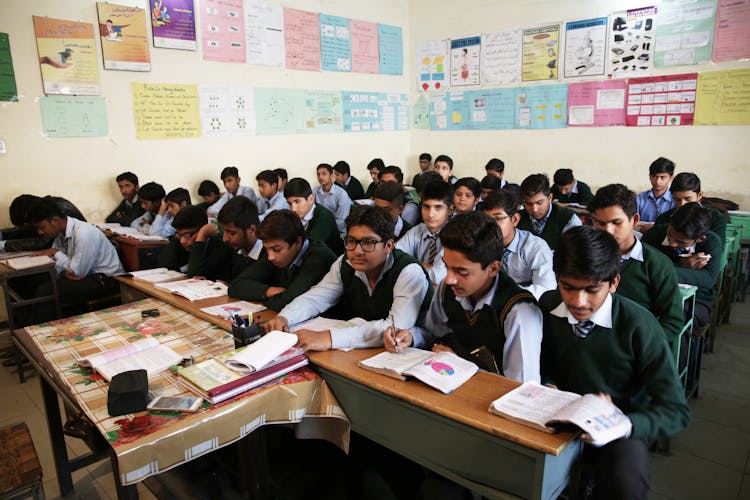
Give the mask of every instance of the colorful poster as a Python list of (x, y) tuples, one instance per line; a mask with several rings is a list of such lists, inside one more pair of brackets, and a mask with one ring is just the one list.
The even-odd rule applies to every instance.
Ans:
[(48, 137), (89, 137), (106, 136), (108, 132), (108, 127), (105, 100), (101, 97), (69, 96), (46, 96), (39, 99), (43, 125), (44, 135)]
[(379, 74), (403, 75), (403, 43), (402, 28), (395, 26), (378, 24), (379, 56)]
[(338, 132), (343, 131), (343, 116), (342, 97), (341, 92), (337, 91), (315, 90), (304, 90), (304, 125), (306, 133), (321, 133)]
[(625, 102), (626, 80), (614, 80), (570, 83), (568, 87), (568, 127), (589, 126), (606, 126), (625, 125)]
[(417, 79), (418, 91), (446, 90), (449, 85), (447, 77), (448, 73), (448, 66), (449, 40), (433, 40), (418, 44), (416, 57), (417, 65)]
[(750, 58), (750, 22), (750, 0), (718, 0), (717, 7), (714, 44), (713, 51), (713, 60), (718, 62)]
[(245, 63), (246, 59), (245, 36), (245, 21), (243, 0), (200, 0), (201, 10), (201, 31), (203, 60), (208, 61)]
[(284, 23), (283, 8), (278, 5), (246, 0), (245, 6), (246, 24), (246, 62), (250, 64), (284, 67), (285, 58), (284, 31)]
[(99, 23), (99, 29), (104, 65), (104, 69), (136, 71), (150, 71), (150, 59), (145, 10), (140, 8), (97, 2), (97, 8)]
[(352, 71), (358, 73), (376, 74), (379, 72), (378, 29), (376, 23), (354, 20), (350, 20), (351, 44)]
[(606, 65), (607, 17), (598, 18), (566, 23), (565, 42), (564, 78), (572, 78), (605, 75)]
[(255, 112), (255, 101), (252, 87), (224, 86), (200, 86), (199, 90), (200, 102), (200, 119), (202, 127), (202, 136), (254, 135), (256, 129)]
[(304, 124), (305, 106), (305, 90), (299, 89), (254, 88), (257, 129), (257, 135), (276, 135), (304, 133), (306, 129)]
[(695, 117), (695, 124), (702, 125), (743, 125), (750, 124), (750, 94), (747, 90), (750, 83), (750, 69), (739, 69), (735, 70), (700, 73), (698, 81)]
[(655, 35), (655, 20), (658, 8), (651, 6), (642, 8), (616, 12), (611, 15), (608, 39), (609, 50), (608, 55), (608, 74), (614, 77), (621, 77), (633, 75), (647, 75), (652, 72), (654, 65)]
[(711, 59), (715, 21), (714, 12), (715, 0), (696, 0), (688, 3), (683, 0), (662, 0), (656, 20), (655, 67), (662, 67), (697, 64), (706, 62)]
[(484, 34), (482, 42), (484, 72), (484, 82), (489, 85), (518, 83), (521, 79), (522, 45), (522, 37), (521, 30), (508, 30)]
[(694, 120), (697, 83), (697, 73), (628, 79), (627, 83), (626, 118), (626, 126), (667, 126), (692, 125)]
[(352, 55), (349, 19), (341, 17), (324, 14), (319, 14), (320, 32), (321, 70), (332, 71), (350, 72), (352, 69)]
[(346, 92), (342, 92), (344, 124), (344, 131), (351, 132), (398, 131), (408, 130), (409, 126), (408, 103), (408, 94), (373, 92)]
[(0, 33), (0, 101), (9, 101), (13, 102), (18, 101), (17, 89), (10, 47), (9, 38), (8, 33)]
[(536, 28), (524, 29), (522, 33), (523, 52), (522, 59), (522, 81), (553, 80), (558, 79), (560, 25), (555, 24)]
[(414, 129), (430, 129), (430, 124), (429, 103), (423, 94), (418, 97), (413, 109), (413, 125)]
[(197, 50), (194, 0), (149, 0), (151, 22), (154, 47), (175, 49), (192, 50)]
[(45, 94), (100, 95), (100, 86), (93, 24), (42, 17), (33, 16), (40, 66)]
[(199, 96), (197, 85), (146, 83), (131, 82), (131, 88), (136, 136), (137, 140), (152, 139), (163, 139), (200, 137), (201, 133)]
[(480, 62), (481, 46), (481, 36), (474, 36), (460, 39), (454, 39), (450, 40), (451, 74), (450, 83), (451, 87), (470, 86), (479, 86), (481, 83), (481, 66)]
[(472, 91), (466, 93), (471, 106), (470, 121), (470, 128), (476, 130), (487, 130), (510, 129), (515, 128), (515, 106), (516, 88), (503, 88), (501, 89), (492, 89)]
[(566, 113), (567, 109), (567, 84), (527, 87), (516, 88), (516, 115), (518, 128), (540, 129), (557, 128), (565, 128), (567, 121)]
[(444, 93), (432, 93), (430, 96), (430, 124), (432, 130), (465, 130), (469, 129), (469, 117), (471, 113), (471, 107), (469, 96), (470, 92), (458, 91), (452, 91)]
[(319, 71), (321, 67), (321, 55), (319, 22), (317, 13), (288, 8), (284, 8), (284, 28), (286, 59), (286, 68), (293, 69)]

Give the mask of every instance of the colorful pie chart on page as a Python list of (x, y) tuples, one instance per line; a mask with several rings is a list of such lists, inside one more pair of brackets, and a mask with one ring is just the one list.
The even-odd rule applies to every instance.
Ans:
[(430, 365), (432, 369), (440, 375), (449, 376), (453, 375), (455, 371), (454, 367), (442, 362), (429, 360), (424, 363)]

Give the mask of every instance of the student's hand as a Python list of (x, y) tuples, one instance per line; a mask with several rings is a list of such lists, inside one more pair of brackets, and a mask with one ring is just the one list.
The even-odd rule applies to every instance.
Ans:
[(83, 279), (83, 276), (79, 276), (68, 270), (64, 270), (61, 274), (61, 275), (64, 279), (73, 280), (79, 280)]
[(207, 223), (199, 229), (196, 235), (195, 241), (200, 242), (204, 242), (210, 237), (217, 237), (219, 232), (218, 228), (215, 224), (211, 223)]
[(288, 321), (284, 316), (277, 316), (261, 324), (261, 328), (267, 333), (275, 330), (287, 332), (289, 331), (289, 325)]
[(161, 201), (160, 206), (157, 214), (163, 216), (167, 211), (167, 203), (165, 198), (162, 198)]
[(286, 291), (287, 289), (283, 287), (270, 287), (266, 290), (265, 295), (265, 297), (268, 298), (277, 295)]
[(705, 267), (708, 263), (711, 257), (710, 254), (701, 253), (697, 253), (684, 257), (680, 257), (680, 266), (684, 268), (693, 269), (701, 269)]
[(51, 247), (51, 248), (37, 251), (32, 255), (36, 256), (45, 256), (52, 257), (60, 250), (54, 247)]
[(443, 344), (437, 343), (435, 343), (432, 348), (432, 352), (447, 352), (454, 353), (454, 351), (449, 347)]
[(323, 351), (331, 349), (332, 345), (330, 330), (322, 331), (298, 330), (296, 333), (298, 340), (297, 345), (307, 351), (313, 350), (314, 351)]
[(411, 333), (408, 329), (398, 329), (394, 338), (391, 327), (389, 326), (384, 333), (383, 340), (385, 349), (391, 352), (400, 352), (403, 348), (411, 346), (413, 343), (413, 337)]
[[(598, 445), (594, 443), (593, 438), (587, 433), (582, 433), (580, 437), (582, 441), (583, 441), (587, 444), (595, 446), (601, 446), (601, 444)], [(601, 392), (596, 395), (611, 404), (613, 404), (610, 394), (601, 393)]]

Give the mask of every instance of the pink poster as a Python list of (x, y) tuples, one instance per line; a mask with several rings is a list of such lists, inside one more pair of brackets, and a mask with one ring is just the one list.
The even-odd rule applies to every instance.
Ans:
[(319, 71), (321, 63), (320, 34), (319, 22), (317, 13), (310, 12), (294, 9), (284, 8), (284, 27), (286, 58), (286, 68), (304, 70)]
[(669, 126), (692, 125), (694, 121), (697, 81), (697, 73), (628, 79), (626, 97), (626, 126)]
[(203, 53), (203, 59), (207, 61), (232, 62), (244, 63), (246, 59), (244, 17), (243, 0), (203, 0), (200, 2), (201, 8), (201, 33)]
[(607, 81), (593, 81), (572, 83), (568, 84), (568, 127), (584, 127), (625, 125), (625, 100), (626, 80), (609, 80)]
[(352, 62), (352, 72), (376, 74), (379, 73), (379, 53), (378, 30), (376, 23), (355, 20), (351, 19), (350, 23)]
[(750, 36), (747, 32), (750, 28), (750, 0), (718, 0), (713, 51), (713, 60), (717, 62), (750, 58)]

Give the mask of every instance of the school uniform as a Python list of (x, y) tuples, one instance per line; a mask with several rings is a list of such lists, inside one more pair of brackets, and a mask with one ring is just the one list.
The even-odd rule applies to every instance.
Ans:
[(421, 213), (419, 204), (411, 201), (407, 201), (404, 205), (402, 210), (401, 217), (404, 221), (409, 223), (413, 227), (419, 224), (421, 220)]
[[(724, 244), (726, 237), (726, 231), (727, 219), (725, 214), (721, 211), (713, 207), (707, 207), (703, 207), (708, 209), (711, 215), (711, 230), (718, 236), (720, 241)], [(664, 213), (663, 213), (656, 218), (655, 224), (667, 224), (671, 222), (673, 215), (677, 208), (674, 208)]]
[(674, 204), (671, 191), (668, 189), (661, 197), (657, 198), (653, 195), (653, 190), (649, 190), (642, 192), (637, 195), (637, 207), (641, 222), (654, 222), (658, 216), (674, 208)]
[(378, 182), (374, 181), (372, 181), (368, 186), (367, 191), (366, 189), (364, 197), (370, 199), (374, 197), (374, 194), (378, 186)]
[(165, 248), (160, 253), (158, 259), (158, 266), (185, 273), (190, 277), (200, 276), (213, 281), (220, 280), (227, 282), (231, 280), (233, 263), (232, 250), (217, 237), (212, 237), (203, 242), (194, 242), (189, 252), (182, 246), (177, 238), (173, 237)]
[[(108, 223), (118, 223), (122, 226), (130, 226), (133, 220), (139, 217), (145, 213), (145, 209), (142, 208), (138, 195), (136, 195), (132, 201), (123, 199), (113, 211), (106, 217), (105, 222)], [(123, 214), (118, 216), (118, 213)]]
[(400, 240), (413, 226), (406, 221), (400, 216), (399, 216), (396, 221), (394, 225), (394, 236), (396, 242)]
[(517, 228), (528, 231), (535, 235), (540, 237), (546, 241), (550, 248), (554, 251), (561, 235), (570, 228), (583, 225), (580, 219), (574, 211), (566, 207), (563, 207), (551, 202), (546, 216), (540, 220), (532, 220), (528, 212), (524, 210), (520, 211), (521, 218)]
[(207, 213), (217, 216), (221, 209), (228, 201), (236, 196), (244, 196), (257, 204), (257, 197), (252, 187), (239, 185), (236, 195), (227, 191), (212, 205), (207, 209)]
[(262, 221), (267, 215), (273, 211), (283, 209), (289, 209), (289, 205), (281, 191), (278, 191), (271, 199), (260, 198), (258, 202), (259, 214), (259, 220)]
[(515, 234), (513, 239), (504, 249), (502, 260), (502, 271), (511, 278), (521, 287), (531, 292), (537, 300), (545, 291), (554, 289), (558, 286), (552, 267), (552, 260), (553, 254), (547, 243), (541, 238), (521, 229), (515, 229)]
[(234, 279), (242, 273), (246, 269), (254, 264), (266, 253), (264, 248), (260, 239), (256, 239), (256, 241), (252, 248), (248, 251), (244, 249), (240, 249), (232, 254), (232, 279)]
[[(396, 248), (414, 257), (418, 262), (423, 263), (431, 264), (431, 268), (426, 270), (429, 278), (433, 284), (437, 284), (445, 278), (447, 272), (446, 267), (443, 261), (443, 248), (439, 236), (439, 230), (435, 233), (431, 233), (425, 224), (421, 223), (409, 230), (396, 244)], [(433, 241), (435, 248), (433, 258), (431, 257)]]
[(589, 201), (593, 198), (593, 194), (591, 188), (585, 183), (574, 179), (574, 183), (570, 193), (566, 194), (561, 194), (557, 185), (551, 186), (551, 191), (553, 195), (553, 199), (557, 200), (561, 203), (575, 203), (583, 205), (587, 205)]
[(313, 203), (313, 207), (301, 220), (307, 236), (310, 239), (320, 241), (327, 245), (331, 249), (336, 256), (341, 255), (344, 251), (344, 245), (336, 223), (335, 217), (331, 211), (320, 205)]
[[(45, 249), (51, 246), (53, 239), (38, 234), (38, 233), (31, 223), (23, 226), (4, 229), (0, 232), (0, 251), (14, 252), (19, 251), (33, 251)], [(77, 207), (65, 198), (47, 195), (43, 199), (53, 201), (64, 216), (71, 217), (81, 221), (86, 222), (85, 218)]]
[(345, 190), (334, 182), (327, 194), (320, 185), (313, 188), (313, 194), (316, 203), (321, 205), (328, 209), (334, 214), (339, 231), (341, 235), (346, 234), (346, 228), (345, 219), (349, 214), (352, 202)]
[(343, 185), (343, 187), (351, 200), (357, 200), (365, 198), (365, 193), (362, 185), (359, 180), (354, 177), (350, 175), (347, 180)]
[(154, 216), (151, 212), (146, 212), (131, 223), (131, 227), (135, 228), (140, 232), (147, 235), (158, 236), (164, 238), (168, 238), (175, 234), (176, 231), (172, 224), (174, 217), (171, 213), (167, 211), (163, 215), (157, 214)]

